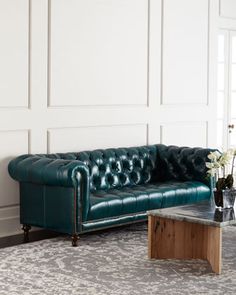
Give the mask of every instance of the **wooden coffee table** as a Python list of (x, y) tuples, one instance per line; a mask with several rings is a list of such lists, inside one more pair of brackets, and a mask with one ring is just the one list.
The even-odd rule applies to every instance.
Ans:
[(226, 209), (221, 211), (215, 210), (215, 207), (209, 202), (203, 202), (195, 204), (148, 211), (148, 254), (149, 258), (162, 259), (168, 259), (172, 258), (179, 259), (203, 259), (208, 261), (215, 273), (220, 274), (221, 272), (222, 246), (222, 227), (236, 223), (234, 209)]

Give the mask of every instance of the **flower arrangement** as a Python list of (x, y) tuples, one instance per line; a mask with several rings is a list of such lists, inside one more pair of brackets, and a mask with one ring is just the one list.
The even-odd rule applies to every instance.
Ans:
[(236, 155), (236, 150), (229, 149), (228, 151), (221, 153), (217, 151), (212, 152), (208, 155), (208, 159), (211, 161), (206, 163), (206, 167), (208, 168), (207, 174), (213, 177), (215, 186), (214, 193), (216, 206), (224, 208), (224, 200), (223, 195), (224, 195), (223, 191), (230, 190), (230, 194), (232, 195), (233, 190), (234, 178), (233, 173), (234, 175), (234, 166)]
[[(208, 169), (207, 173), (212, 176), (215, 177), (216, 181), (216, 190), (220, 190), (233, 187), (233, 181), (234, 165), (236, 154), (236, 150), (231, 150), (221, 153), (217, 151), (212, 152), (208, 155), (208, 159), (212, 161), (205, 164)], [(229, 170), (229, 166), (231, 166), (230, 168)]]

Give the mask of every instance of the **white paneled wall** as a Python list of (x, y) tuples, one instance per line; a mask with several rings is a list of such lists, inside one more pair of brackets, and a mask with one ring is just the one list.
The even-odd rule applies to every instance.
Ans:
[[(48, 152), (52, 153), (94, 149), (104, 148), (104, 143), (107, 148), (118, 146), (128, 147), (131, 143), (135, 146), (147, 144), (147, 125), (141, 124), (134, 125), (130, 125), (96, 126), (91, 126), (76, 128), (68, 128), (48, 129)], [(61, 143), (63, 137), (63, 145)], [(76, 137), (78, 140), (74, 140)]]
[(236, 131), (235, 129), (231, 131), (228, 126), (235, 123), (236, 118), (234, 101), (236, 96), (235, 89), (236, 91), (236, 64), (235, 66), (236, 58), (236, 1), (232, 0), (220, 0), (219, 15), (218, 21), (219, 35), (219, 48), (220, 50), (218, 56), (218, 86), (217, 84), (218, 92), (218, 103), (221, 95), (223, 97), (224, 109), (222, 114), (218, 113), (218, 129), (218, 146), (224, 149), (235, 147), (236, 143)]
[(236, 19), (236, 1), (234, 0), (219, 0), (220, 2), (220, 8), (219, 13), (220, 11), (220, 17), (222, 17)]
[(1, 144), (0, 151), (1, 149), (0, 160), (0, 176), (1, 174), (0, 181), (0, 208), (6, 206), (15, 205), (16, 201), (16, 197), (18, 194), (18, 186), (15, 181), (10, 178), (7, 173), (6, 174), (9, 159), (14, 155), (19, 154), (24, 154), (29, 152), (28, 148), (29, 144), (28, 139), (29, 137), (28, 130), (16, 130), (14, 131), (8, 130), (4, 131), (0, 131), (0, 140)]
[(29, 0), (10, 0), (8, 1), (0, 0), (0, 34), (1, 38), (0, 59), (0, 107), (10, 107), (14, 108), (21, 107), (28, 107), (28, 90), (29, 86), (28, 82), (29, 72), (28, 70), (29, 62)]
[[(165, 143), (166, 145), (170, 145), (173, 144), (173, 138), (175, 138), (175, 144), (179, 146), (189, 146), (194, 147), (198, 146), (205, 147), (207, 146), (208, 138), (207, 136), (208, 132), (208, 126), (207, 122), (199, 121), (201, 122), (195, 122), (189, 121), (191, 122), (178, 122), (168, 123), (161, 125), (161, 141)], [(190, 141), (191, 138), (191, 143)]]
[(10, 179), (7, 172), (7, 164), (12, 157), (24, 153), (36, 153), (74, 151), (89, 149), (160, 143), (196, 146), (211, 146), (215, 144), (215, 109), (214, 105), (215, 93), (214, 62), (216, 54), (216, 24), (220, 9), (219, 0), (51, 0), (0, 0), (0, 33), (1, 37), (0, 56), (0, 193), (0, 236), (13, 234), (20, 231), (19, 218), (19, 195), (17, 183)]
[(163, 3), (163, 53), (162, 82), (162, 104), (207, 104), (208, 100), (208, 68), (209, 62), (208, 57), (209, 25), (208, 27), (209, 17), (209, 0), (165, 0)]
[(110, 0), (100, 1), (70, 0), (68, 5), (68, 0), (51, 0), (50, 13), (49, 17), (50, 21), (50, 55), (49, 92), (49, 106), (84, 106), (137, 105), (147, 105), (148, 51), (148, 20), (149, 4), (148, 0)]

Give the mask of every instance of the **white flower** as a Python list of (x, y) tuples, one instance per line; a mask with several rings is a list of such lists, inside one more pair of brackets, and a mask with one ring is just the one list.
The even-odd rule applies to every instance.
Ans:
[(209, 158), (212, 162), (216, 162), (221, 156), (221, 154), (217, 151), (213, 151), (215, 152), (211, 152), (208, 156), (208, 160)]
[(206, 165), (207, 168), (212, 169), (216, 169), (220, 168), (220, 167), (219, 163), (207, 162)]
[(207, 168), (212, 169), (213, 167), (213, 163), (209, 162), (207, 162), (206, 165)]
[(210, 176), (215, 176), (217, 173), (217, 169), (209, 169), (208, 171), (207, 169), (207, 174), (212, 175)]
[(218, 173), (223, 172), (224, 175), (226, 171), (225, 169), (230, 163), (233, 155), (232, 152), (232, 150), (228, 150), (227, 152), (219, 153), (218, 151), (212, 152), (208, 155), (208, 159), (212, 161), (208, 162), (206, 162), (206, 166), (208, 169), (207, 173), (211, 175), (220, 174)]
[(228, 174), (229, 175), (233, 175), (234, 165), (235, 167), (234, 163), (236, 159), (236, 149), (229, 149), (228, 151), (221, 153), (217, 151), (213, 152), (212, 152), (208, 155), (208, 159), (211, 161), (205, 163), (207, 168), (207, 173), (211, 176), (216, 176), (220, 178), (226, 178)]
[(232, 156), (236, 156), (236, 149), (231, 148), (231, 149), (228, 150), (228, 151)]
[(232, 155), (234, 155), (234, 149), (231, 148), (230, 150), (229, 148), (227, 152), (231, 154)]
[(230, 163), (232, 156), (233, 155), (229, 152), (224, 152), (219, 159), (219, 163), (221, 167), (224, 167)]

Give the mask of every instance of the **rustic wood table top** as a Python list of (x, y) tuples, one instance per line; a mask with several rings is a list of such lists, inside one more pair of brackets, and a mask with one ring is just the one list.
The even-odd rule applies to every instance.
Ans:
[(182, 221), (192, 222), (211, 226), (222, 227), (230, 225), (236, 224), (235, 212), (236, 208), (225, 209), (221, 210), (215, 209), (214, 205), (210, 200), (201, 202), (189, 205), (180, 206), (161, 209), (151, 210), (146, 213), (150, 216), (156, 216), (175, 220)]

